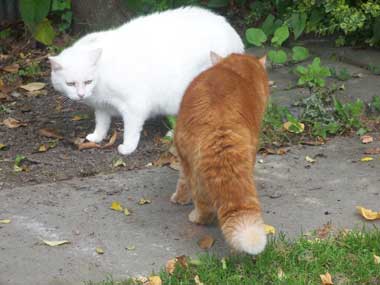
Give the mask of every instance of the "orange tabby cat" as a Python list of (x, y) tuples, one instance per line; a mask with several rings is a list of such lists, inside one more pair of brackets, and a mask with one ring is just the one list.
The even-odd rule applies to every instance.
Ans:
[(255, 162), (261, 122), (264, 113), (269, 92), (267, 74), (265, 70), (265, 57), (258, 59), (252, 56), (236, 54), (223, 58), (211, 52), (211, 59), (215, 65), (195, 78), (188, 88), (182, 100), (175, 133), (175, 143), (181, 163), (181, 171), (176, 191), (171, 198), (172, 202), (182, 204), (190, 203), (192, 198), (194, 203), (194, 209), (189, 215), (189, 220), (194, 223), (205, 224), (210, 223), (217, 216), (225, 238), (232, 248), (252, 254), (257, 254), (265, 248), (266, 238), (259, 202), (252, 174)]

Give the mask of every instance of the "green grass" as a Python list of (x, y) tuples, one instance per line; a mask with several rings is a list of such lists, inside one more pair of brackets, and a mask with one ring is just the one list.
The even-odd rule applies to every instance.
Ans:
[[(289, 284), (293, 285), (316, 284), (321, 285), (320, 274), (330, 273), (334, 284), (373, 285), (380, 284), (380, 264), (375, 264), (374, 255), (380, 255), (380, 232), (377, 228), (371, 231), (355, 231), (347, 233), (342, 232), (328, 238), (320, 240), (310, 236), (303, 236), (294, 241), (290, 241), (282, 235), (270, 241), (265, 251), (257, 257), (245, 255), (237, 255), (220, 259), (214, 256), (204, 255), (194, 261), (188, 259), (189, 266), (185, 268), (178, 265), (171, 276), (163, 270), (159, 274), (164, 284), (179, 285), (196, 284), (194, 278), (197, 274), (201, 282), (205, 284), (235, 284), (264, 285)], [(141, 284), (132, 280), (122, 281), (114, 281), (111, 279), (98, 283), (89, 282), (88, 285), (118, 285)], [(278, 271), (284, 272), (283, 277), (279, 277)]]

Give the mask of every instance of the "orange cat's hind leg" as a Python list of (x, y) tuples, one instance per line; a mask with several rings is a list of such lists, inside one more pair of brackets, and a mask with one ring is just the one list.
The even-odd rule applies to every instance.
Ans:
[(191, 191), (190, 190), (188, 186), (187, 180), (181, 172), (180, 177), (178, 180), (176, 190), (172, 195), (170, 200), (172, 201), (170, 202), (177, 203), (183, 205), (185, 205), (191, 203), (192, 199)]
[(204, 199), (197, 199), (194, 197), (194, 208), (190, 214), (189, 215), (189, 221), (198, 224), (208, 224), (212, 223), (216, 216), (216, 213), (212, 206), (211, 206), (209, 202)]

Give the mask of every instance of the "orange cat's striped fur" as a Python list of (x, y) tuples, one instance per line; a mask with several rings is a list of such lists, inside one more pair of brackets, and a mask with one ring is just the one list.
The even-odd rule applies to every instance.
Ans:
[(233, 54), (225, 58), (221, 58), (215, 54), (210, 54), (215, 65), (195, 78), (188, 88), (182, 100), (175, 133), (175, 143), (181, 163), (181, 171), (176, 191), (172, 196), (172, 202), (183, 204), (189, 203), (193, 199), (194, 209), (188, 217), (191, 222), (202, 224), (211, 223), (216, 215), (226, 240), (233, 249), (253, 254), (257, 254), (265, 248), (266, 240), (260, 206), (252, 174), (255, 162), (261, 122), (264, 113), (269, 92), (267, 74), (264, 67), (266, 57), (258, 59), (250, 55)]

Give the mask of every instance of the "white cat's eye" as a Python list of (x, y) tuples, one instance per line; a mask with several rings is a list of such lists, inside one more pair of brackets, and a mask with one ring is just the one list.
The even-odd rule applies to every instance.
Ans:
[(91, 84), (92, 82), (92, 80), (86, 80), (88, 81), (84, 81), (85, 85)]
[(75, 86), (75, 82), (67, 82), (65, 83), (69, 86)]

